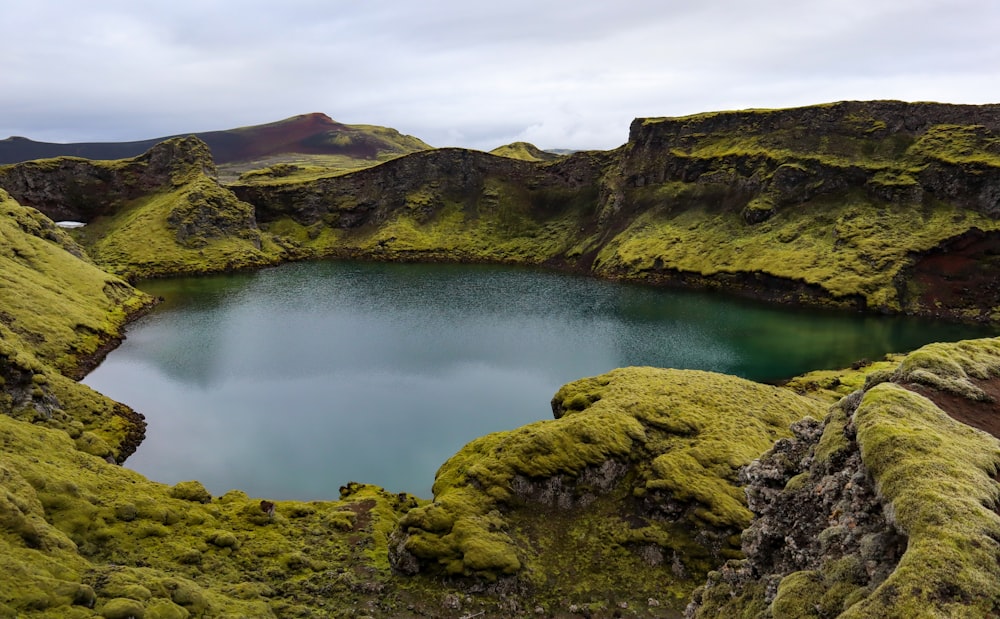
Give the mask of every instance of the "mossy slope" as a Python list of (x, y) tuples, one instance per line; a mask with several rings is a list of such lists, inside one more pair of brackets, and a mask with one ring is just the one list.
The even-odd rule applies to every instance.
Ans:
[[(996, 106), (959, 106), (889, 102), (847, 102), (806, 108), (717, 113), (666, 119), (639, 119), (633, 123), (614, 208), (627, 215), (623, 231), (605, 242), (595, 264), (597, 273), (655, 281), (674, 279), (747, 288), (770, 282), (791, 300), (814, 298), (825, 303), (891, 311), (904, 310), (990, 319), (1000, 302), (995, 292), (987, 293), (976, 307), (936, 307), (922, 296), (928, 285), (908, 271), (923, 252), (940, 252), (949, 241), (976, 229), (991, 239), (957, 265), (940, 265), (945, 278), (984, 277), (995, 265), (992, 257), (1000, 228), (1000, 138), (1000, 109)], [(980, 265), (974, 274), (960, 271), (970, 260)]]
[(751, 517), (736, 481), (737, 470), (786, 433), (791, 421), (820, 413), (822, 406), (788, 391), (718, 374), (645, 368), (627, 368), (565, 385), (552, 400), (556, 419), (474, 440), (440, 468), (434, 486), (434, 502), (406, 513), (395, 536), (394, 564), (403, 572), (496, 579), (529, 592), (537, 601), (604, 605), (655, 598), (676, 608), (710, 568), (739, 552), (734, 541)]
[(516, 142), (498, 147), (490, 151), (490, 154), (526, 161), (552, 161), (560, 158), (561, 155), (544, 151), (530, 143), (524, 142)]
[(352, 485), (344, 489), (341, 501), (303, 503), (284, 501), (274, 503), (272, 516), (268, 507), (236, 490), (214, 500), (196, 481), (169, 487), (149, 481), (135, 473), (76, 450), (65, 434), (0, 416), (0, 567), (5, 575), (0, 581), (0, 615), (30, 617), (276, 617), (347, 616), (356, 611), (372, 612), (398, 604), (387, 585), (384, 539), (398, 517), (397, 510), (415, 506), (415, 498), (387, 494), (370, 486)]
[(144, 421), (131, 410), (71, 380), (118, 341), (127, 319), (152, 304), (152, 299), (90, 263), (77, 244), (40, 212), (23, 207), (0, 189), (0, 388), (0, 413), (66, 431), (82, 450), (120, 462), (133, 452), (143, 435)]
[(0, 167), (0, 187), (5, 187), (24, 204), (34, 206), (50, 216), (88, 223), (78, 236), (96, 262), (110, 272), (132, 279), (170, 274), (210, 272), (264, 265), (272, 261), (262, 251), (253, 207), (238, 200), (215, 180), (215, 167), (207, 146), (195, 138), (177, 138), (160, 144), (141, 156), (131, 159), (108, 161), (61, 158)]

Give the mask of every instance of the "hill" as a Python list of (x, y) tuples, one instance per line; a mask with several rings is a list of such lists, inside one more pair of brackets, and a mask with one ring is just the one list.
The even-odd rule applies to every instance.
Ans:
[(525, 142), (515, 142), (494, 149), (488, 152), (495, 155), (528, 161), (552, 161), (557, 159), (562, 155), (552, 152), (542, 150), (532, 144)]
[[(337, 157), (344, 159), (374, 162), (431, 147), (418, 139), (387, 128), (368, 125), (346, 125), (335, 121), (325, 114), (313, 113), (293, 117), (277, 122), (225, 130), (202, 132), (193, 134), (208, 145), (216, 164), (221, 165), (251, 162), (257, 162), (259, 167), (275, 162), (284, 155), (304, 155)], [(62, 144), (37, 142), (21, 137), (12, 137), (0, 141), (0, 165), (38, 159), (68, 156), (99, 160), (108, 160), (135, 157), (147, 151), (158, 143), (181, 135), (176, 135), (131, 142), (81, 143)]]

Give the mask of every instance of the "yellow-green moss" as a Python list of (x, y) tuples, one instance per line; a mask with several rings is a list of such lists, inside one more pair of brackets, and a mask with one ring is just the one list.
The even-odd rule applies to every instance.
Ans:
[(10, 346), (19, 347), (64, 372), (73, 372), (81, 360), (94, 353), (103, 344), (120, 333), (128, 316), (150, 302), (149, 298), (121, 280), (98, 269), (83, 256), (79, 247), (49, 220), (35, 210), (22, 207), (0, 189), (0, 322)]
[[(440, 468), (434, 484), (434, 503), (410, 511), (399, 523), (404, 547), (432, 571), (496, 578), (513, 572), (550, 590), (571, 587), (580, 595), (612, 595), (631, 586), (653, 595), (657, 586), (675, 605), (723, 555), (702, 546), (699, 536), (708, 528), (723, 538), (738, 533), (751, 519), (736, 479), (737, 470), (788, 434), (788, 424), (803, 417), (821, 415), (822, 405), (786, 390), (707, 372), (627, 368), (564, 385), (552, 400), (556, 419), (482, 437), (468, 444)], [(625, 521), (622, 507), (648, 495), (691, 506), (677, 522), (651, 519), (641, 527)], [(572, 553), (596, 557), (572, 569), (559, 568), (563, 562), (573, 563)], [(733, 546), (723, 540), (721, 545), (737, 553), (738, 538)]]
[[(848, 303), (854, 294), (864, 298), (868, 308), (901, 309), (894, 278), (906, 264), (909, 253), (923, 251), (974, 227), (984, 230), (1000, 230), (1000, 221), (941, 201), (919, 210), (908, 204), (879, 204), (860, 196), (838, 196), (834, 198), (817, 198), (805, 206), (794, 209), (780, 209), (765, 222), (747, 227), (739, 212), (719, 211), (691, 197), (667, 201), (638, 215), (628, 228), (603, 245), (596, 262), (598, 273), (637, 279), (655, 279), (665, 267), (710, 278), (733, 273), (760, 273), (816, 286), (832, 297)], [(677, 209), (672, 202), (688, 205)]]
[(891, 376), (891, 381), (903, 383), (910, 382), (922, 384), (974, 400), (988, 400), (989, 396), (973, 381), (1000, 377), (1000, 339), (982, 339), (951, 343), (935, 343), (923, 347), (905, 357)]
[(907, 549), (892, 575), (870, 595), (850, 608), (844, 617), (984, 617), (995, 613), (1000, 604), (1000, 568), (996, 559), (1000, 551), (1000, 517), (993, 509), (1000, 501), (1000, 485), (993, 479), (1000, 466), (1000, 443), (995, 438), (951, 419), (926, 398), (887, 382), (869, 389), (855, 415), (858, 441), (865, 464), (872, 473), (880, 496), (886, 501), (893, 523), (910, 538)]
[(895, 370), (905, 355), (896, 353), (887, 355), (881, 360), (872, 362), (861, 360), (851, 367), (837, 370), (817, 370), (793, 378), (782, 384), (787, 388), (791, 389), (802, 395), (832, 404), (837, 402), (843, 397), (864, 387), (868, 376), (880, 372)]
[(133, 279), (172, 274), (211, 272), (266, 265), (274, 262), (260, 250), (259, 232), (254, 224), (252, 207), (239, 201), (213, 180), (203, 176), (189, 179), (181, 185), (162, 188), (124, 205), (111, 216), (97, 219), (81, 232), (81, 236), (95, 260), (111, 272)]
[[(321, 585), (324, 573), (336, 569), (368, 570), (367, 581), (374, 584), (389, 579), (385, 540), (402, 511), (418, 504), (414, 497), (391, 495), (370, 486), (354, 485), (341, 501), (303, 503), (276, 500), (274, 516), (256, 520), (252, 515), (262, 512), (258, 501), (236, 492), (208, 503), (193, 502), (170, 487), (148, 481), (136, 473), (75, 450), (65, 433), (46, 429), (0, 415), (0, 481), (0, 566), (6, 576), (0, 580), (0, 600), (23, 616), (66, 616), (76, 600), (92, 600), (98, 612), (127, 605), (113, 600), (132, 600), (146, 607), (147, 616), (182, 616), (175, 606), (186, 610), (191, 617), (239, 616), (272, 617), (288, 604), (316, 607), (331, 594), (340, 595), (345, 604), (359, 594), (344, 583)], [(271, 587), (253, 592), (240, 585), (249, 582), (269, 582)], [(346, 513), (352, 514), (349, 527), (328, 526)]]
[(526, 142), (516, 142), (498, 147), (488, 152), (494, 155), (527, 161), (541, 162), (558, 159), (560, 155), (543, 151), (534, 145)]

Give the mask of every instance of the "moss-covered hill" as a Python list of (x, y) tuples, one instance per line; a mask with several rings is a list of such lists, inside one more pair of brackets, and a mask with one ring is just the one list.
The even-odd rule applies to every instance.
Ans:
[[(442, 465), (429, 502), (350, 482), (335, 501), (273, 503), (237, 491), (211, 498), (196, 481), (165, 487), (118, 466), (144, 437), (142, 416), (72, 380), (119, 338), (124, 322), (152, 302), (120, 278), (245, 268), (315, 256), (531, 263), (646, 281), (732, 288), (765, 298), (996, 321), (999, 306), (997, 108), (875, 102), (635, 121), (629, 143), (616, 151), (577, 153), (552, 162), (532, 162), (455, 148), (420, 152), (348, 174), (220, 184), (207, 146), (195, 139), (173, 139), (134, 159), (96, 162), (62, 157), (0, 168), (0, 330), (0, 617), (387, 617), (638, 616), (757, 617), (988, 617), (999, 611), (1000, 441), (967, 423), (998, 434), (1000, 343), (994, 340), (935, 345), (842, 373), (809, 375), (779, 388), (705, 372), (627, 368), (569, 383), (552, 398), (555, 419), (480, 438)], [(80, 220), (89, 225), (71, 239), (51, 218)]]
[(261, 249), (262, 242), (253, 207), (240, 201), (217, 183), (215, 166), (207, 146), (196, 138), (177, 138), (158, 145), (137, 158), (109, 161), (94, 161), (76, 158), (47, 159), (0, 167), (0, 187), (5, 188), (22, 203), (39, 209), (54, 219), (87, 222), (88, 226), (79, 237), (91, 258), (107, 270), (128, 279), (173, 273), (194, 273), (260, 266), (273, 262)]
[(562, 155), (542, 150), (530, 143), (524, 142), (516, 142), (498, 147), (490, 151), (490, 154), (522, 160), (529, 161), (552, 161), (561, 157)]

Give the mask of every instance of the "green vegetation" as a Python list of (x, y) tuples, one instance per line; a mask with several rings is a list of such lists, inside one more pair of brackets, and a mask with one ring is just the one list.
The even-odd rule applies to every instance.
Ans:
[(515, 142), (494, 149), (488, 152), (494, 155), (526, 161), (532, 161), (536, 162), (551, 161), (559, 159), (561, 155), (548, 152), (542, 150), (532, 144), (525, 142)]
[(849, 610), (848, 617), (982, 617), (992, 615), (1000, 604), (1000, 568), (997, 561), (997, 540), (1000, 536), (1000, 518), (991, 507), (1000, 503), (1000, 488), (993, 477), (1000, 466), (1000, 444), (996, 439), (953, 420), (926, 399), (892, 384), (881, 384), (869, 390), (854, 417), (862, 455), (875, 480), (880, 495), (888, 505), (896, 526), (909, 537), (907, 549), (895, 571), (877, 590)]
[(905, 357), (901, 354), (890, 354), (881, 360), (872, 362), (867, 360), (860, 360), (851, 367), (838, 370), (817, 370), (791, 379), (782, 385), (801, 394), (829, 404), (834, 404), (844, 397), (863, 388), (869, 375), (890, 371), (899, 366), (899, 362)]
[(110, 339), (118, 335), (129, 315), (142, 309), (150, 300), (121, 280), (102, 271), (82, 257), (82, 250), (69, 236), (36, 210), (23, 208), (0, 189), (0, 328), (5, 334), (2, 341), (20, 341), (20, 346), (65, 373), (73, 374), (78, 366)]
[(930, 344), (906, 356), (893, 373), (875, 375), (869, 381), (869, 386), (885, 378), (898, 383), (916, 383), (961, 396), (969, 400), (991, 402), (993, 398), (974, 382), (1000, 377), (1000, 340), (977, 340), (965, 342)]
[(821, 413), (821, 405), (785, 390), (706, 372), (627, 368), (565, 385), (552, 400), (557, 420), (541, 422), (474, 440), (440, 468), (434, 486), (434, 503), (410, 511), (401, 519), (397, 564), (410, 571), (482, 577), (491, 580), (515, 574), (533, 584), (543, 598), (546, 591), (561, 591), (581, 601), (660, 597), (678, 606), (711, 567), (728, 557), (738, 556), (738, 534), (751, 521), (742, 491), (736, 484), (736, 472), (786, 432), (791, 421)]
[(151, 482), (128, 470), (75, 450), (72, 441), (62, 432), (43, 429), (0, 415), (0, 436), (4, 436), (0, 463), (4, 492), (0, 494), (0, 571), (0, 611), (6, 616), (35, 617), (125, 617), (144, 611), (146, 617), (242, 617), (309, 616), (333, 599), (336, 616), (380, 598), (390, 608), (397, 596), (388, 594), (384, 540), (402, 511), (417, 504), (412, 497), (391, 495), (370, 486), (350, 485), (339, 501), (301, 503), (290, 501), (276, 501), (273, 517), (261, 509), (260, 503), (235, 490), (214, 500), (199, 493), (191, 495), (192, 484), (171, 487)]
[(262, 266), (274, 262), (260, 250), (260, 235), (256, 227), (252, 206), (237, 200), (210, 178), (200, 177), (129, 202), (112, 216), (97, 219), (78, 233), (97, 263), (120, 276), (133, 280), (171, 274), (212, 272)]
[(252, 161), (218, 165), (219, 177), (221, 182), (245, 184), (290, 184), (301, 183), (340, 175), (371, 167), (402, 156), (405, 153), (383, 153), (374, 159), (360, 158), (349, 155), (321, 155), (291, 154), (275, 155)]

